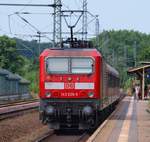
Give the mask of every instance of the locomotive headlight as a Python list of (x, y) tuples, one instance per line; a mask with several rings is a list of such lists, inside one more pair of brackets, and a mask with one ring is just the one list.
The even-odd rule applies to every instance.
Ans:
[(92, 98), (94, 97), (94, 93), (93, 92), (89, 92), (88, 95), (91, 99)]
[(46, 109), (46, 114), (49, 115), (53, 115), (54, 113), (54, 107), (52, 106), (47, 106)]
[(92, 114), (93, 112), (93, 110), (91, 106), (85, 106), (82, 111), (83, 113), (84, 114), (88, 116)]
[(45, 97), (51, 97), (51, 93), (49, 92), (48, 91), (45, 95), (47, 96)]

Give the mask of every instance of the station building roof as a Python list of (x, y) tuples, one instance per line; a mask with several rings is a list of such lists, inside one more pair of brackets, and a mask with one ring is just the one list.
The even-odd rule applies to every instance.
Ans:
[(14, 74), (20, 79), (19, 83), (24, 84), (29, 84), (31, 82), (25, 79), (19, 75), (18, 74)]
[(11, 73), (11, 72), (5, 69), (0, 68), (0, 75), (4, 76), (5, 77), (9, 80), (18, 80), (19, 82), (19, 83), (24, 84), (28, 84), (31, 82), (27, 80), (20, 76), (21, 75)]
[(8, 75), (10, 72), (8, 70), (0, 68), (0, 74), (3, 75)]
[(145, 72), (150, 71), (150, 65), (143, 65), (143, 66), (132, 68), (131, 67), (128, 71), (128, 73), (135, 73), (140, 71), (140, 72), (144, 71), (142, 70), (145, 69)]
[(8, 78), (6, 79), (13, 80), (20, 80), (20, 78), (14, 74), (10, 72), (6, 77)]
[(128, 73), (134, 73), (143, 72), (143, 68), (145, 72), (146, 72), (150, 71), (150, 64), (146, 64), (148, 65), (143, 65), (138, 67), (130, 68), (128, 69)]
[(144, 65), (141, 65), (141, 66), (128, 69), (128, 73), (130, 73), (138, 75), (138, 76), (141, 81), (142, 96), (142, 99), (144, 99), (145, 89), (145, 76), (146, 74), (150, 74), (150, 63), (146, 63), (148, 62), (144, 63), (146, 62), (142, 63)]

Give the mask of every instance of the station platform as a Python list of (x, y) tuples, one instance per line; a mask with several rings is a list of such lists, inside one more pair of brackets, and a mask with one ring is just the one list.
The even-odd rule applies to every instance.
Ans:
[(88, 142), (150, 142), (150, 109), (149, 105), (150, 105), (148, 100), (138, 100), (140, 101), (134, 100), (134, 98), (133, 97), (129, 97), (127, 96), (119, 103), (116, 109), (109, 117), (94, 133), (87, 141)]

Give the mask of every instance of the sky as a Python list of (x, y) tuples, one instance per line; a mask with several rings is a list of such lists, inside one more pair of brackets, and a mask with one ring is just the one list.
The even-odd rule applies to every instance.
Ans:
[[(100, 25), (100, 31), (107, 30), (118, 30), (123, 29), (139, 31), (143, 33), (145, 33), (149, 34), (150, 32), (150, 1), (148, 0), (88, 0), (88, 11), (95, 15), (99, 15)], [(19, 12), (46, 13), (44, 14), (22, 15), (21, 16), (27, 20), (39, 30), (39, 31), (44, 32), (52, 32), (53, 28), (53, 20), (52, 15), (47, 14), (53, 12), (53, 8), (29, 7), (12, 7), (0, 6), (0, 18), (1, 16), (0, 25), (0, 35), (7, 34), (5, 35), (13, 36), (17, 36), (24, 39), (34, 39), (35, 37), (31, 37), (23, 35), (21, 34), (27, 34), (34, 35), (38, 34), (36, 30), (32, 28), (22, 20), (16, 14), (12, 14), (19, 11)], [(29, 3), (52, 4), (54, 0), (10, 0), (0, 0), (0, 3)], [(62, 0), (63, 4), (63, 9), (75, 9), (79, 9), (81, 8), (82, 0)], [(94, 22), (93, 24), (89, 25), (88, 29), (91, 34), (95, 32), (95, 28), (93, 28)], [(63, 20), (63, 29), (67, 29), (65, 22)], [(51, 39), (53, 35), (47, 34), (47, 38)], [(77, 24), (77, 29), (79, 29), (81, 23)], [(89, 17), (88, 20), (92, 20), (92, 17)], [(10, 15), (12, 16), (7, 16)]]

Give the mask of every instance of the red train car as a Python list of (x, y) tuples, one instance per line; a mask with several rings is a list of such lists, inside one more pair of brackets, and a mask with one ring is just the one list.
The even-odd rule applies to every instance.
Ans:
[(82, 49), (70, 48), (64, 49), (46, 49), (40, 56), (40, 90), (39, 94), (40, 100), (40, 119), (44, 124), (48, 124), (50, 128), (55, 129), (67, 128), (88, 129), (95, 127), (98, 123), (102, 111), (107, 108), (113, 104), (118, 100), (119, 96), (119, 75), (117, 71), (113, 68), (107, 64), (105, 62), (100, 53), (97, 49), (87, 49), (89, 48)]

